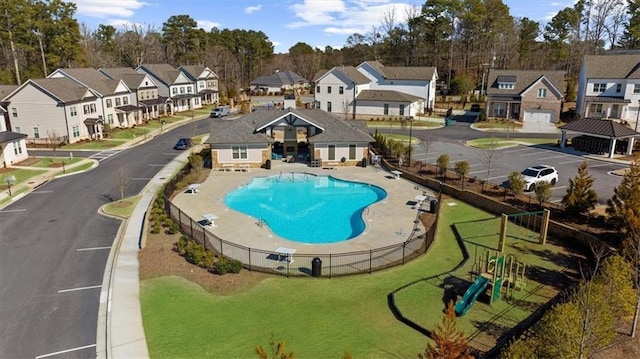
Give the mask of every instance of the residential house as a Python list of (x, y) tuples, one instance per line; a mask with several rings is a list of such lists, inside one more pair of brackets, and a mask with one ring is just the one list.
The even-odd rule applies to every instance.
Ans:
[(355, 68), (351, 66), (341, 66), (335, 67), (328, 71), (322, 71), (318, 73), (314, 79), (314, 96), (315, 108), (321, 109), (329, 113), (341, 115), (344, 118), (351, 118), (355, 119), (359, 115), (364, 115), (358, 110), (357, 101), (358, 96), (362, 91), (370, 89), (370, 80)]
[(27, 134), (27, 142), (38, 144), (49, 144), (53, 141), (57, 142), (74, 143), (86, 139), (97, 139), (102, 137), (102, 131), (104, 122), (102, 108), (104, 99), (94, 90), (82, 85), (68, 77), (63, 76), (54, 78), (36, 79), (29, 79), (2, 100), (9, 103), (9, 119), (14, 132)]
[(93, 93), (97, 94), (99, 98), (97, 105), (96, 111), (110, 127), (118, 127), (125, 128), (134, 126), (138, 124), (141, 118), (141, 112), (137, 105), (131, 103), (131, 91), (123, 81), (119, 79), (111, 79), (96, 70), (92, 68), (60, 68), (51, 73), (47, 78), (55, 78), (66, 77), (79, 84), (93, 90)]
[(207, 142), (210, 146), (213, 169), (244, 169), (264, 167), (269, 169), (272, 161), (302, 162), (312, 166), (352, 166), (362, 163), (362, 158), (369, 158), (369, 144), (375, 141), (359, 121), (345, 121), (319, 109), (298, 109), (289, 108), (281, 110), (258, 110), (233, 121), (212, 121), (210, 133)]
[(414, 116), (435, 105), (437, 74), (435, 67), (386, 67), (377, 61), (369, 61), (361, 64), (356, 67), (335, 67), (330, 70), (319, 73), (314, 80), (316, 107), (324, 109), (329, 112), (343, 114), (345, 118), (351, 116), (352, 118), (374, 116)]
[(159, 116), (165, 113), (165, 108), (166, 98), (163, 98), (158, 95), (158, 85), (153, 81), (149, 75), (136, 72), (135, 69), (123, 67), (124, 68), (101, 68), (97, 71), (110, 79), (117, 80), (122, 80), (127, 86), (131, 90), (129, 103), (134, 106), (137, 106), (141, 113), (141, 121), (147, 121), (159, 118)]
[(425, 108), (430, 109), (434, 107), (436, 95), (436, 87), (438, 76), (436, 67), (398, 66), (385, 66), (378, 61), (366, 61), (357, 66), (357, 70), (364, 74), (370, 80), (371, 90), (390, 90), (415, 96), (424, 99), (424, 104)]
[(148, 74), (158, 86), (158, 93), (160, 97), (167, 98), (167, 113), (170, 114), (201, 108), (202, 104), (200, 100), (200, 95), (196, 92), (195, 84), (184, 71), (174, 68), (168, 64), (142, 64), (135, 70), (139, 73)]
[(559, 119), (564, 98), (563, 91), (564, 71), (522, 70), (491, 69), (488, 75), (486, 95), (486, 112), (488, 117), (513, 119), (523, 123), (557, 123)]
[(207, 67), (197, 65), (199, 66), (180, 66), (178, 69), (187, 75), (191, 81), (195, 82), (196, 91), (200, 96), (200, 102), (203, 104), (219, 104), (219, 78), (216, 73)]
[(0, 131), (0, 165), (5, 169), (8, 165), (12, 165), (20, 162), (28, 158), (28, 154), (26, 144), (26, 139), (27, 135), (20, 133), (10, 131), (7, 127), (8, 121), (3, 120), (8, 117), (7, 115), (7, 111), (4, 107), (0, 106)]
[[(3, 107), (5, 110), (3, 113), (0, 113), (0, 121), (4, 123), (4, 129), (7, 131), (11, 131), (12, 129), (8, 113), (6, 110), (9, 104), (8, 102), (4, 102), (3, 99), (5, 98), (16, 89), (18, 88), (18, 85), (0, 85), (0, 107)], [(0, 129), (1, 127), (3, 125), (0, 125)]]
[(251, 90), (257, 92), (265, 92), (268, 94), (275, 94), (288, 91), (298, 92), (299, 93), (306, 89), (309, 85), (308, 80), (302, 77), (296, 73), (291, 71), (282, 71), (276, 70), (273, 74), (259, 77), (251, 82), (250, 85)]
[(621, 122), (631, 123), (633, 128), (637, 131), (640, 114), (640, 51), (616, 51), (601, 55), (586, 55), (583, 60), (579, 74), (576, 107), (577, 112), (583, 117), (607, 119), (611, 119)]

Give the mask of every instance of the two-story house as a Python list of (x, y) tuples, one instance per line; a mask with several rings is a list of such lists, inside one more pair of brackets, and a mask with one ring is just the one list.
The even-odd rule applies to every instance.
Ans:
[(137, 72), (149, 75), (158, 86), (158, 93), (160, 97), (167, 98), (167, 113), (169, 114), (201, 108), (202, 104), (200, 100), (200, 96), (197, 92), (195, 86), (195, 82), (190, 79), (185, 72), (177, 69), (168, 64), (142, 64), (136, 70)]
[(51, 78), (39, 79), (29, 79), (2, 100), (9, 103), (7, 110), (13, 132), (27, 134), (27, 142), (46, 144), (50, 144), (54, 141), (62, 143), (73, 143), (86, 139), (97, 139), (102, 137), (102, 131), (104, 122), (102, 109), (104, 98), (93, 90), (65, 76)]
[(98, 95), (99, 99), (97, 106), (97, 113), (103, 117), (106, 124), (112, 127), (117, 127), (126, 128), (136, 125), (141, 117), (139, 108), (135, 105), (130, 103), (131, 91), (122, 80), (108, 78), (93, 68), (60, 68), (51, 73), (47, 78), (55, 78), (66, 77), (82, 86), (92, 89), (94, 93)]
[(3, 106), (0, 106), (0, 166), (4, 167), (18, 163), (28, 158), (28, 154), (26, 144), (26, 139), (27, 135), (20, 133), (10, 131), (6, 124), (10, 123), (4, 119), (9, 117), (7, 111)]
[(491, 69), (488, 75), (486, 95), (487, 117), (514, 119), (525, 124), (537, 122), (546, 124), (558, 122), (562, 110), (564, 71), (511, 70), (497, 69)]
[(314, 94), (316, 107), (331, 113), (340, 114), (344, 117), (363, 118), (374, 116), (414, 116), (433, 106), (435, 102), (435, 86), (437, 78), (437, 73), (434, 67), (386, 67), (376, 61), (362, 63), (356, 68), (343, 66), (320, 72), (314, 79)]
[(576, 107), (577, 112), (583, 117), (609, 119), (630, 123), (637, 131), (640, 114), (640, 51), (614, 52), (601, 55), (586, 55), (583, 60), (579, 74)]
[(137, 106), (141, 113), (141, 121), (147, 121), (159, 118), (160, 115), (165, 113), (164, 106), (167, 98), (163, 98), (158, 95), (158, 87), (155, 82), (151, 79), (149, 75), (136, 72), (133, 68), (121, 67), (123, 68), (101, 68), (97, 71), (111, 79), (123, 81), (131, 91), (129, 104)]
[(364, 74), (370, 81), (370, 90), (390, 90), (418, 97), (424, 99), (424, 107), (432, 109), (434, 107), (436, 94), (436, 85), (438, 76), (436, 67), (396, 66), (384, 66), (380, 61), (366, 61), (357, 66), (357, 70)]
[(370, 88), (370, 80), (355, 68), (351, 66), (335, 67), (328, 71), (322, 71), (317, 74), (314, 80), (314, 96), (315, 108), (322, 109), (329, 113), (340, 115), (344, 118), (355, 118), (362, 113), (358, 112), (357, 97), (361, 92)]
[(205, 66), (180, 66), (178, 69), (188, 76), (190, 80), (195, 83), (196, 91), (200, 98), (200, 102), (203, 104), (219, 104), (219, 77), (209, 68)]

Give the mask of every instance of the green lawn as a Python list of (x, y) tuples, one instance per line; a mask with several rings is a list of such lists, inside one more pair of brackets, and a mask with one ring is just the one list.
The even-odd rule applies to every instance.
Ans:
[(59, 149), (62, 151), (68, 151), (76, 149), (80, 149), (101, 150), (108, 149), (116, 147), (123, 144), (127, 142), (127, 140), (113, 140), (108, 139), (104, 140), (85, 142), (80, 142), (63, 146)]
[(444, 123), (437, 122), (417, 120), (413, 121), (413, 125), (411, 126), (408, 121), (403, 122), (401, 121), (375, 120), (373, 121), (367, 121), (367, 127), (372, 128), (399, 129), (397, 130), (403, 129), (408, 131), (410, 127), (414, 129), (424, 129), (442, 127)]
[[(271, 277), (253, 288), (238, 294), (224, 296), (208, 293), (196, 285), (180, 278), (166, 277), (141, 282), (141, 300), (147, 343), (152, 358), (226, 357), (231, 358), (255, 358), (254, 347), (260, 345), (267, 347), (270, 337), (285, 341), (288, 349), (301, 358), (340, 358), (347, 350), (356, 358), (411, 358), (423, 351), (429, 341), (426, 336), (397, 320), (389, 309), (388, 296), (393, 297), (402, 316), (431, 331), (441, 318), (447, 296), (451, 294), (451, 286), (458, 286), (461, 295), (470, 284), (468, 272), (474, 260), (479, 238), (467, 238), (472, 258), (461, 268), (449, 274), (464, 258), (450, 226), (451, 222), (470, 223), (488, 218), (493, 222), (495, 217), (457, 201), (447, 201), (441, 204), (441, 220), (435, 243), (427, 254), (402, 266), (371, 274), (328, 279)], [(558, 289), (537, 283), (531, 279), (525, 291), (517, 292), (513, 300), (496, 302), (492, 306), (478, 301), (464, 317), (458, 319), (459, 326), (472, 338), (471, 343), (485, 350), (492, 340), (486, 333), (499, 333), (506, 328), (511, 328), (553, 295)], [(515, 240), (507, 243), (508, 250), (518, 251), (520, 259), (534, 266), (534, 274), (543, 271), (556, 273), (561, 266), (554, 262), (557, 248)], [(498, 243), (489, 234), (483, 245), (491, 246)], [(527, 255), (540, 256), (539, 260), (528, 259)], [(491, 234), (495, 228), (488, 227)]]
[(66, 152), (61, 154), (61, 156), (55, 157), (46, 157), (38, 158), (37, 162), (29, 165), (30, 167), (34, 167), (49, 168), (56, 167), (64, 161), (65, 166), (67, 166), (78, 162), (82, 160), (82, 158), (72, 158), (64, 157)]
[(58, 176), (64, 174), (69, 174), (73, 173), (80, 172), (90, 169), (94, 164), (95, 163), (91, 161), (87, 162), (87, 163), (75, 166), (71, 168), (65, 168), (65, 171), (61, 170), (54, 175)]

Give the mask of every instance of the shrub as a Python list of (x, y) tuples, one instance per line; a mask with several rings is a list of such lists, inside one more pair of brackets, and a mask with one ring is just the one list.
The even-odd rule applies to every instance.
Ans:
[(201, 266), (206, 256), (205, 250), (203, 246), (193, 241), (189, 241), (189, 242), (185, 248), (185, 252), (184, 256), (186, 260), (190, 263)]
[(171, 220), (171, 224), (168, 227), (166, 231), (167, 234), (174, 234), (178, 233), (179, 229), (179, 225), (176, 223), (172, 221)]
[(180, 255), (184, 255), (186, 251), (187, 244), (192, 241), (189, 237), (185, 236), (181, 236), (179, 240), (177, 241), (175, 245), (175, 249)]
[(162, 227), (167, 228), (168, 228), (175, 224), (174, 223), (173, 220), (170, 219), (165, 216), (164, 219), (164, 221), (162, 223)]
[(220, 275), (223, 275), (227, 273), (239, 273), (242, 268), (242, 264), (240, 261), (232, 259), (222, 256), (221, 255), (213, 265), (210, 270), (210, 272)]
[(151, 230), (152, 235), (153, 234), (157, 234), (160, 233), (160, 226), (156, 224), (154, 224)]

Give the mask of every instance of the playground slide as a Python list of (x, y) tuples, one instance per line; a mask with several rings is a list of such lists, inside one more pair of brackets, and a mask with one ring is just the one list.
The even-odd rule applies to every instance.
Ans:
[(454, 308), (457, 316), (461, 316), (465, 315), (477, 298), (485, 289), (489, 283), (489, 280), (479, 275), (476, 280), (467, 290), (463, 296), (456, 304)]

